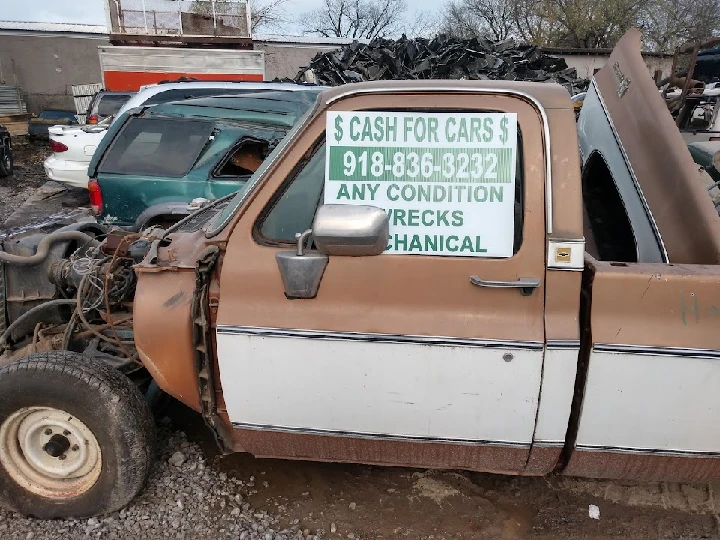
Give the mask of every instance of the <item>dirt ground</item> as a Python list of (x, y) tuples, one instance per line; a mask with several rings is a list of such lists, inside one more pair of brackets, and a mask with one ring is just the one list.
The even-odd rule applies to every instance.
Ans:
[[(556, 477), (542, 478), (524, 478), (455, 471), (438, 471), (257, 459), (245, 454), (220, 456), (210, 433), (197, 415), (175, 403), (169, 411), (175, 428), (185, 430), (190, 438), (201, 445), (209, 464), (230, 476), (249, 482), (248, 501), (258, 510), (292, 516), (303, 516), (301, 527), (309, 531), (326, 530), (326, 538), (370, 539), (390, 538), (425, 539), (625, 539), (699, 539), (720, 538), (715, 496), (720, 492), (720, 486), (595, 481)], [(46, 184), (41, 162), (49, 152), (45, 145), (18, 145), (15, 153), (16, 171), (13, 176), (0, 180), (0, 221), (13, 228), (58, 212), (68, 212), (87, 204), (87, 192)], [(5, 220), (32, 195), (35, 202)], [(589, 517), (590, 504), (599, 507), (599, 520)]]
[[(200, 444), (210, 464), (232, 477), (255, 484), (246, 498), (257, 510), (304, 517), (300, 527), (310, 531), (335, 529), (326, 538), (380, 539), (385, 538), (429, 539), (496, 539), (500, 540), (601, 539), (656, 539), (679, 540), (720, 538), (720, 528), (715, 510), (715, 493), (720, 493), (720, 486), (696, 486), (666, 483), (613, 482), (556, 477), (537, 478), (508, 476), (447, 470), (438, 471), (254, 458), (246, 454), (220, 455), (210, 432), (195, 413), (177, 405), (170, 412), (174, 425), (183, 429), (190, 439)], [(601, 517), (597, 520), (589, 517), (589, 505), (598, 506)]]
[[(14, 160), (14, 174), (8, 177), (0, 179), (0, 222), (5, 231), (45, 220), (52, 216), (83, 214), (87, 213), (77, 209), (87, 207), (89, 203), (87, 190), (69, 187), (55, 182), (48, 182), (43, 167), (43, 161), (51, 152), (46, 142), (29, 143), (16, 136), (13, 140)], [(23, 204), (30, 200), (30, 204)]]

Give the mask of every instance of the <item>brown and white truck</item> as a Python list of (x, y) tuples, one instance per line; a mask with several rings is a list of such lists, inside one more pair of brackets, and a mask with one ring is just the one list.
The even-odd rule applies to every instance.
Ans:
[[(405, 81), (350, 85), (323, 92), (317, 103), (238, 193), (209, 205), (168, 230), (151, 230), (141, 235), (111, 232), (102, 244), (77, 228), (41, 236), (34, 248), (24, 239), (4, 242), (6, 304), (16, 309), (2, 340), (14, 360), (0, 368), (0, 499), (19, 512), (45, 517), (105, 514), (129, 502), (142, 488), (153, 457), (154, 422), (139, 389), (156, 386), (202, 415), (223, 449), (265, 457), (486, 471), (508, 474), (703, 481), (720, 478), (720, 332), (720, 233), (720, 220), (707, 192), (708, 180), (694, 164), (639, 54), (639, 32), (632, 31), (620, 42), (605, 68), (595, 76), (577, 127), (569, 94), (558, 85), (499, 81)], [(36, 315), (47, 303), (57, 325), (46, 329), (20, 311), (15, 286), (40, 266), (58, 295), (34, 306)]]

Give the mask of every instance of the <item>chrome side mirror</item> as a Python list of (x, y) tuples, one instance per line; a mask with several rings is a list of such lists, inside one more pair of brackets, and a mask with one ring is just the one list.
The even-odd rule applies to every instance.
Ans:
[(320, 252), (328, 255), (345, 256), (365, 256), (378, 255), (384, 252), (388, 244), (389, 226), (389, 219), (387, 213), (383, 210), (374, 206), (340, 205), (322, 205), (317, 210), (312, 229), (312, 234), (314, 242)]
[[(276, 259), (287, 299), (313, 298), (317, 296), (321, 280), (328, 262), (328, 255), (365, 256), (381, 254), (386, 249), (389, 231), (389, 218), (384, 210), (370, 206), (336, 205), (323, 205), (317, 211), (312, 229), (296, 234), (297, 246), (295, 251), (277, 252)], [(305, 243), (311, 234), (319, 252), (304, 252)]]
[(297, 247), (296, 251), (284, 251), (276, 254), (276, 260), (284, 286), (285, 294), (288, 299), (314, 298), (317, 294), (321, 279), (328, 262), (328, 256), (317, 252), (304, 253), (304, 245), (313, 230), (309, 229), (301, 233), (296, 233)]

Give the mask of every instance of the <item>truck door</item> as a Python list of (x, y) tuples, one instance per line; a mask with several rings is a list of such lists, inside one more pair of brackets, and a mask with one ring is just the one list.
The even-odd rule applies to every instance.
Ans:
[[(225, 409), (234, 427), (235, 445), (256, 455), (421, 466), (459, 467), (478, 470), (519, 471), (525, 465), (534, 432), (543, 363), (545, 236), (543, 125), (536, 107), (520, 96), (461, 93), (437, 94), (418, 91), (400, 95), (358, 96), (339, 100), (312, 120), (249, 190), (239, 211), (221, 268), (221, 293), (217, 322), (217, 355)], [(315, 298), (287, 299), (275, 254), (296, 249), (295, 234), (310, 229), (319, 204), (338, 203), (343, 195), (347, 204), (380, 206), (391, 216), (389, 246), (383, 255), (354, 257), (330, 256)], [(518, 126), (509, 132), (514, 155), (515, 175), (506, 186), (489, 195), (497, 182), (478, 183), (450, 197), (448, 189), (424, 198), (417, 196), (412, 153), (414, 145), (420, 164), (427, 152), (436, 157), (419, 175), (446, 189), (463, 178), (462, 152), (471, 160), (489, 144), (467, 140), (459, 151), (448, 140), (460, 136), (461, 124), (488, 112), (497, 131), (503, 118)], [(385, 122), (384, 137), (391, 137), (386, 116), (399, 119), (398, 130), (405, 130), (404, 114), (438, 124), (437, 131), (456, 129), (422, 143), (421, 132), (385, 151), (380, 132), (365, 133), (376, 141), (340, 150), (342, 158), (325, 162), (328, 152), (338, 152), (337, 117), (347, 131), (354, 118), (370, 131)], [(457, 168), (444, 183), (437, 175), (446, 159)], [(349, 181), (328, 187), (326, 175), (348, 175)], [(500, 159), (496, 168), (501, 176), (514, 168)], [(334, 129), (326, 138), (326, 119)], [(522, 278), (528, 287), (516, 288)]]

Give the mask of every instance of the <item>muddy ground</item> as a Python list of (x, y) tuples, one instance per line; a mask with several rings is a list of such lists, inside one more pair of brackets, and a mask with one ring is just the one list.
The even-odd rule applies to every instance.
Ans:
[(43, 168), (43, 161), (51, 152), (46, 142), (29, 143), (17, 137), (13, 139), (14, 159), (14, 175), (0, 179), (0, 222), (4, 231), (42, 221), (50, 216), (75, 213), (79, 208), (87, 208), (89, 204), (87, 190), (69, 187), (55, 182), (49, 182)]
[[(481, 539), (588, 539), (664, 539), (671, 540), (720, 538), (720, 530), (715, 509), (715, 493), (720, 493), (720, 486), (696, 486), (666, 483), (611, 482), (558, 477), (530, 478), (446, 470), (439, 471), (253, 458), (246, 454), (219, 455), (209, 432), (193, 412), (176, 405), (172, 415), (174, 425), (182, 427), (190, 439), (200, 444), (210, 465), (245, 482), (252, 478), (254, 486), (246, 498), (256, 510), (278, 513), (278, 507), (288, 516), (302, 516), (301, 527), (310, 531), (323, 530), (329, 532), (335, 523), (336, 534), (326, 534), (326, 538)], [(597, 520), (589, 517), (590, 504), (598, 507), (600, 516)]]
[[(201, 445), (209, 466), (245, 482), (247, 499), (255, 509), (300, 520), (300, 530), (325, 531), (323, 538), (377, 539), (383, 538), (432, 539), (647, 539), (695, 539), (720, 538), (715, 496), (720, 492), (720, 486), (595, 481), (557, 477), (541, 478), (522, 478), (456, 471), (439, 471), (257, 459), (245, 454), (220, 456), (211, 435), (197, 415), (175, 403), (168, 412), (175, 428), (184, 430), (190, 439)], [(86, 192), (46, 184), (41, 162), (48, 153), (46, 145), (18, 145), (16, 149), (16, 172), (12, 177), (0, 180), (0, 222), (6, 222), (3, 228), (15, 227), (57, 212), (65, 212), (87, 203)], [(6, 221), (33, 194), (36, 201)], [(589, 517), (590, 504), (599, 507), (599, 520)]]

